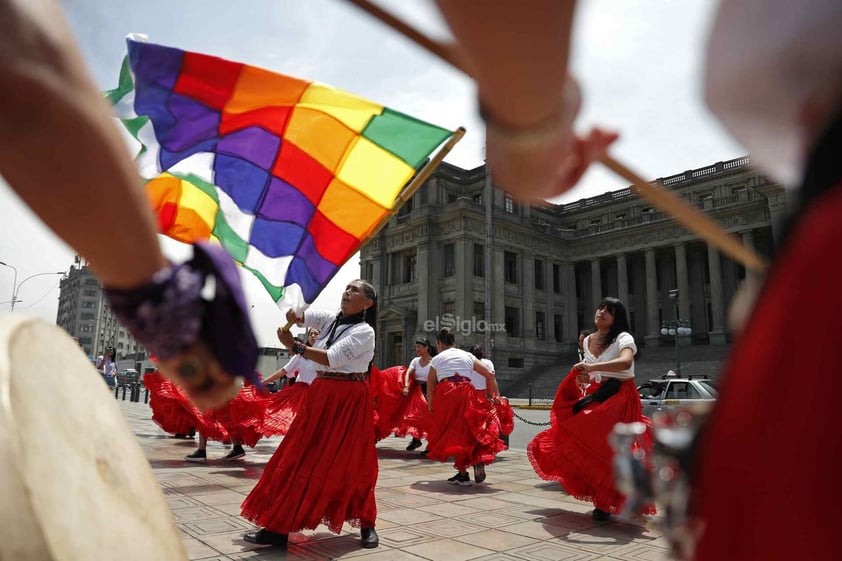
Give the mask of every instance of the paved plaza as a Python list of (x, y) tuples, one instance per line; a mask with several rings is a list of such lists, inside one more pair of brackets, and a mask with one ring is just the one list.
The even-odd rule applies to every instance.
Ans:
[(558, 485), (537, 478), (522, 448), (503, 452), (488, 470), (487, 482), (466, 488), (447, 484), (445, 480), (455, 473), (451, 465), (428, 461), (417, 453), (403, 451), (409, 440), (388, 438), (378, 444), (380, 470), (377, 489), (379, 549), (361, 550), (358, 530), (346, 526), (338, 537), (322, 526), (317, 531), (292, 534), (287, 551), (264, 548), (243, 542), (241, 535), (254, 527), (239, 516), (240, 504), (256, 482), (281, 439), (262, 440), (254, 450), (248, 449), (245, 461), (225, 462), (219, 459), (230, 449), (217, 442), (209, 442), (207, 464), (189, 464), (182, 459), (195, 448), (195, 441), (172, 438), (151, 421), (151, 411), (145, 403), (119, 402), (155, 473), (182, 536), (190, 559), (207, 561), (300, 559), (304, 560), (357, 559), (368, 561), (447, 561), (659, 560), (668, 558), (667, 543), (655, 528), (656, 518), (642, 519), (634, 523), (596, 522), (591, 517), (592, 506), (566, 496)]

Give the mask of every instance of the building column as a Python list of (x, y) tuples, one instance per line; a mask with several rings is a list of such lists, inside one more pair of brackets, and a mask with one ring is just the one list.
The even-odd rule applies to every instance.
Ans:
[[(491, 268), (493, 276), (493, 286), (496, 288), (492, 291), (492, 295), (486, 295), (494, 299), (492, 308), (493, 318), (487, 318), (494, 323), (501, 325), (505, 325), (504, 270), (504, 249), (495, 247), (493, 251), (494, 262)], [(505, 331), (498, 331), (493, 334), (495, 341), (495, 346), (499, 348), (506, 340), (507, 335)]]
[[(556, 344), (555, 317), (555, 302), (556, 294), (554, 290), (552, 273), (554, 264), (550, 260), (546, 260), (544, 269), (546, 302), (545, 309), (545, 326), (546, 342), (552, 344)], [(562, 289), (561, 278), (561, 270), (559, 270), (559, 288)], [(562, 328), (559, 339), (563, 337), (564, 333)]]
[(591, 290), (592, 304), (591, 308), (592, 312), (596, 310), (602, 298), (601, 291), (601, 275), (600, 262), (597, 258), (591, 261)]
[(430, 289), (430, 275), (424, 273), (430, 271), (430, 246), (427, 242), (417, 245), (417, 258), (416, 265), (418, 273), (417, 278), (417, 319), (415, 329), (417, 333), (424, 333), (424, 323), (429, 320), (433, 320), (437, 312), (431, 314)]
[[(459, 239), (454, 242), (455, 304), (455, 314), (463, 319), (470, 318), (473, 314), (472, 268), (472, 263), (469, 257), (468, 240), (464, 239)], [(426, 270), (419, 267), (419, 272)]]
[(709, 287), (712, 321), (711, 330), (709, 336), (711, 344), (722, 344), (726, 343), (726, 336), (724, 328), (724, 317), (722, 275), (720, 260), (720, 255), (718, 249), (711, 245), (707, 245), (708, 266), (710, 282)]
[(659, 338), (660, 325), (658, 312), (657, 269), (657, 264), (654, 249), (646, 249), (645, 254), (646, 300), (646, 334), (645, 339), (647, 343), (654, 342), (656, 345)]
[(524, 253), (521, 256), (522, 267), (523, 273), (521, 277), (523, 284), (521, 291), (522, 299), (522, 308), (523, 312), (521, 336), (525, 339), (525, 343), (529, 346), (534, 347), (536, 341), (535, 320), (535, 274), (534, 267), (536, 254)]
[(563, 292), (564, 302), (564, 313), (563, 317), (564, 333), (564, 341), (577, 344), (578, 340), (578, 296), (576, 292), (575, 267), (575, 263), (566, 263), (561, 265), (561, 287)]
[[(685, 243), (680, 243), (675, 246), (675, 260), (677, 287), (679, 291), (678, 313), (679, 317), (674, 319), (678, 319), (689, 320), (692, 327), (692, 319), (690, 316), (690, 294), (687, 262), (686, 247)], [(691, 340), (689, 336), (679, 336), (679, 344), (684, 345), (689, 345)]]
[(618, 255), (617, 258), (618, 293), (618, 297), (629, 310), (630, 305), (629, 299), (628, 280), (627, 261), (625, 255)]

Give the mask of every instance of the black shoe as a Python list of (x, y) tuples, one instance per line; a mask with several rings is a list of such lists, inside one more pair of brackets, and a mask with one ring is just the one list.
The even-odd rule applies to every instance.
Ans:
[(174, 438), (182, 439), (187, 438), (187, 435), (183, 433), (175, 433), (174, 436)]
[(481, 463), (473, 466), (474, 478), (475, 482), (479, 484), (483, 482), (486, 478), (485, 465)]
[(193, 462), (205, 463), (207, 460), (206, 451), (203, 449), (197, 449), (192, 453), (186, 456), (185, 459), (186, 461)]
[(430, 450), (426, 449), (422, 451), (419, 453), (423, 456), (427, 456), (429, 451)]
[(599, 509), (593, 509), (592, 516), (594, 520), (599, 521), (606, 521), (610, 520), (610, 513)]
[(188, 438), (194, 438), (196, 433), (196, 429), (195, 428), (191, 428), (187, 434)]
[(243, 536), (243, 540), (249, 543), (260, 545), (285, 546), (288, 544), (288, 535), (274, 532), (264, 529), (260, 529), (255, 531), (245, 533)]
[(245, 457), (245, 452), (241, 445), (235, 445), (230, 453), (226, 455), (223, 459), (231, 461), (235, 460), (239, 460)]
[(375, 528), (361, 528), (361, 548), (377, 548), (379, 545), (379, 538)]
[(470, 477), (467, 473), (457, 473), (456, 475), (448, 479), (447, 482), (451, 484), (463, 486), (471, 486), (472, 484)]
[(406, 447), (406, 451), (413, 451), (418, 448), (422, 446), (422, 441), (416, 438), (413, 438), (409, 445)]

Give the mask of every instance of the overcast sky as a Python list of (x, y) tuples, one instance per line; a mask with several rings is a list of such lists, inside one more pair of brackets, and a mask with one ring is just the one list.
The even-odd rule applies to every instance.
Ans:
[[(114, 88), (125, 49), (124, 36), (130, 32), (147, 33), (149, 41), (214, 55), (329, 84), (450, 129), (465, 125), (469, 133), (445, 161), (468, 169), (483, 164), (481, 124), (476, 115), (474, 86), (464, 76), (350, 5), (340, 0), (113, 0), (63, 0), (68, 18), (99, 88)], [(578, 126), (598, 124), (614, 127), (622, 134), (612, 154), (648, 178), (662, 177), (744, 155), (744, 150), (728, 138), (703, 105), (701, 97), (701, 71), (705, 40), (716, 3), (709, 0), (584, 0), (579, 3), (570, 66), (583, 87), (584, 105)], [(18, 282), (33, 274), (67, 270), (75, 254), (38, 222), (4, 183), (0, 182), (0, 260), (18, 268)], [(21, 287), (16, 311), (55, 321), (58, 295), (58, 275), (30, 279)], [(430, 0), (386, 0), (377, 2), (437, 38), (450, 36)], [(260, 342), (275, 343), (274, 328), (282, 320), (280, 313), (258, 283), (248, 273), (244, 277)], [(629, 186), (602, 169), (593, 168), (576, 189), (552, 202), (566, 202)], [(340, 287), (359, 275), (358, 259), (354, 256), (317, 301), (316, 306), (338, 308)], [(0, 310), (8, 311), (14, 272), (0, 266)], [(186, 254), (175, 242), (164, 241), (165, 252), (177, 258)]]

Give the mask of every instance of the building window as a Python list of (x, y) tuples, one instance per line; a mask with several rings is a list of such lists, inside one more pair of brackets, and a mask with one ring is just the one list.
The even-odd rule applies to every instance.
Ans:
[(374, 282), (374, 263), (367, 263), (364, 270), (365, 272), (364, 280), (366, 280), (370, 282)]
[(449, 302), (444, 302), (443, 305), (443, 313), (446, 314), (454, 315), (455, 313), (455, 302), (451, 301)]
[(543, 290), (545, 285), (544, 272), (544, 262), (536, 259), (534, 262), (534, 273), (535, 277), (534, 282), (535, 288), (539, 290)]
[(536, 312), (536, 336), (539, 341), (543, 341), (546, 339), (545, 326), (545, 316), (544, 312)]
[(446, 244), (443, 248), (443, 257), (444, 261), (443, 266), (443, 277), (450, 277), (455, 275), (455, 251), (454, 244)]
[(96, 301), (84, 301), (83, 299), (81, 307), (87, 309), (91, 309), (96, 308)]
[(95, 318), (95, 314), (91, 313), (83, 313), (79, 316), (81, 320), (92, 320)]
[(617, 214), (615, 217), (616, 223), (618, 227), (622, 227), (625, 226), (626, 220), (626, 215), (624, 214)]
[(91, 337), (80, 337), (78, 340), (79, 343), (83, 345), (88, 345), (92, 344), (92, 340)]
[(508, 366), (511, 368), (523, 368), (524, 366), (524, 360), (523, 358), (515, 357), (510, 357), (508, 360)]
[(413, 208), (413, 196), (408, 201), (402, 205), (398, 212), (398, 217), (408, 216), (411, 212)]
[(83, 296), (94, 297), (98, 296), (97, 295), (97, 290), (86, 289), (84, 290), (83, 291)]
[(481, 302), (475, 301), (473, 305), (473, 311), (474, 319), (479, 320), (485, 319), (485, 302)]
[(563, 338), (562, 317), (560, 314), (554, 314), (553, 322), (554, 324), (554, 338), (556, 342), (561, 342)]
[(552, 272), (553, 292), (557, 294), (561, 292), (560, 289), (560, 266), (557, 264), (552, 264)]
[(512, 195), (508, 193), (504, 193), (504, 212), (510, 214), (515, 214), (515, 204)]
[(87, 286), (98, 286), (98, 282), (97, 280), (92, 278), (87, 278), (89, 279), (86, 279), (84, 284)]
[(405, 283), (414, 282), (417, 278), (417, 256), (415, 251), (410, 252), (392, 254), (392, 284), (396, 285)]
[(485, 274), (485, 246), (481, 244), (474, 244), (473, 267), (473, 276), (484, 278)]
[(520, 332), (519, 309), (510, 307), (505, 307), (505, 326), (507, 334), (512, 337), (520, 337)]
[(482, 192), (479, 193), (475, 195), (474, 195), (472, 199), (474, 203), (478, 205), (482, 205), (483, 200), (483, 196)]
[(504, 279), (506, 283), (516, 284), (518, 283), (517, 254), (510, 252), (504, 252)]
[(93, 331), (93, 325), (91, 324), (81, 324), (79, 328), (79, 332), (82, 333), (92, 333)]

